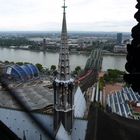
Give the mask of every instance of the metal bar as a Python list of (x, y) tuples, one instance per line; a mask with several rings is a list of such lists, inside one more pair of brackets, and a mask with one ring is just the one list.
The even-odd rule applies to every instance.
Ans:
[(46, 137), (47, 138), (51, 140), (55, 140), (55, 138), (52, 132), (51, 132), (42, 124), (43, 123), (39, 121), (35, 115), (33, 115), (33, 113), (29, 110), (27, 105), (25, 105), (23, 101), (16, 95), (16, 91), (8, 86), (8, 85), (5, 81), (4, 79), (0, 78), (0, 82), (2, 87), (6, 89), (9, 93), (10, 96), (16, 101), (20, 108), (21, 107), (23, 110), (27, 115), (30, 119), (34, 121), (36, 125), (43, 133)]

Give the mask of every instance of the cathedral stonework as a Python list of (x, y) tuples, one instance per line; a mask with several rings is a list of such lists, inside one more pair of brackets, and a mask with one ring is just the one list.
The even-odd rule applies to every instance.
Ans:
[(64, 0), (63, 13), (62, 29), (61, 36), (61, 44), (59, 56), (58, 73), (53, 83), (54, 93), (54, 130), (56, 131), (60, 125), (62, 123), (66, 131), (71, 132), (73, 124), (73, 116), (74, 108), (73, 103), (74, 105), (73, 88), (73, 80), (71, 77), (70, 72), (69, 55), (68, 38), (67, 33), (66, 14), (66, 10), (67, 6), (65, 4), (65, 0)]

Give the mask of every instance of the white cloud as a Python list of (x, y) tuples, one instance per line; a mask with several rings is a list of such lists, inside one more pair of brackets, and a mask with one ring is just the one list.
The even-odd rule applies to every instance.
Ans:
[[(101, 30), (114, 30), (118, 29), (123, 31), (130, 30), (132, 25), (131, 23), (135, 24), (135, 21), (133, 17), (135, 12), (136, 12), (135, 5), (136, 5), (136, 1), (132, 0), (67, 0), (68, 9), (67, 10), (67, 19), (70, 31), (71, 30), (89, 30), (89, 26), (93, 31), (96, 29)], [(0, 0), (0, 16), (1, 20), (0, 25), (0, 30), (60, 30), (62, 17), (62, 11), (61, 6), (64, 2), (61, 0), (7, 0)], [(127, 26), (122, 23), (126, 22), (127, 20)], [(115, 27), (111, 26), (115, 24)], [(100, 29), (99, 27), (100, 24)]]

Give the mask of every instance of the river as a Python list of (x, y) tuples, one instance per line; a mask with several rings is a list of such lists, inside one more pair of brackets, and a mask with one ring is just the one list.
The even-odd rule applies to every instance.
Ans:
[[(50, 68), (51, 65), (57, 65), (58, 63), (59, 54), (58, 53), (46, 52), (40, 52), (24, 50), (19, 50), (3, 48), (0, 48), (0, 61), (4, 61), (9, 60), (7, 61), (22, 62), (29, 62), (34, 64), (39, 63), (41, 63), (44, 67), (49, 68)], [(102, 70), (105, 71), (108, 69), (114, 69), (125, 70), (124, 68), (125, 62), (126, 64), (125, 56), (105, 56), (103, 57)], [(74, 70), (76, 66), (81, 66), (83, 69), (88, 58), (88, 55), (82, 54), (71, 54), (70, 57), (71, 70)]]

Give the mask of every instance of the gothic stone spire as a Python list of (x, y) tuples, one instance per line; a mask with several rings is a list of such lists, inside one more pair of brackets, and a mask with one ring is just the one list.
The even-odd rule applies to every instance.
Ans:
[(64, 11), (63, 12), (62, 33), (61, 31), (61, 45), (59, 57), (58, 72), (58, 74), (53, 84), (54, 90), (54, 130), (57, 130), (61, 123), (62, 123), (65, 129), (70, 133), (72, 129), (73, 123), (73, 108), (74, 110), (73, 103), (74, 102), (73, 95), (73, 79), (71, 79), (70, 75), (69, 56), (68, 39), (67, 35), (66, 16), (66, 9), (65, 0), (64, 1), (64, 6), (62, 7)]
[(70, 80), (70, 73), (69, 58), (69, 52), (68, 41), (67, 32), (66, 17), (66, 10), (67, 6), (65, 4), (65, 0), (64, 1), (64, 6), (61, 8), (65, 9), (63, 11), (63, 20), (62, 25), (61, 40), (61, 45), (59, 57), (58, 73), (58, 77), (56, 77), (60, 80), (65, 80), (63, 81), (67, 80)]

